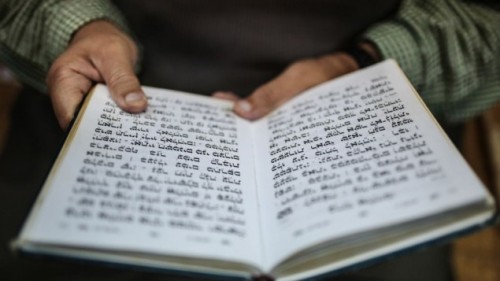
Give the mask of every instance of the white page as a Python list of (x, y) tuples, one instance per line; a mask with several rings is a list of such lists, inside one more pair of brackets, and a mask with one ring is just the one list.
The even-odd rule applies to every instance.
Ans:
[(122, 111), (111, 101), (104, 86), (99, 85), (96, 89), (77, 132), (58, 168), (57, 172), (49, 177), (48, 183), (51, 187), (44, 195), (40, 209), (32, 216), (21, 238), (32, 241), (111, 249), (148, 252), (162, 254), (228, 259), (256, 264), (261, 258), (260, 234), (257, 219), (255, 183), (248, 123), (232, 114), (232, 102), (145, 87), (149, 102), (148, 110), (143, 114), (129, 114)]
[(259, 153), (256, 160), (259, 194), (263, 207), (261, 214), (266, 235), (265, 242), (267, 269), (294, 252), (322, 241), (422, 217), (482, 199), (486, 196), (482, 185), (470, 171), (460, 155), (443, 134), (415, 94), (395, 62), (387, 61), (380, 64), (326, 83), (308, 91), (255, 124), (259, 137), (255, 146), (262, 150), (269, 148), (269, 153)]

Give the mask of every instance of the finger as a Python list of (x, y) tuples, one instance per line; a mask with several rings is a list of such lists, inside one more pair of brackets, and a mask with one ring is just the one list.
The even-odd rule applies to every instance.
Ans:
[(255, 90), (247, 99), (240, 100), (235, 104), (234, 111), (242, 117), (251, 120), (258, 119), (266, 115), (279, 106), (304, 91), (314, 86), (346, 73), (356, 70), (357, 67), (353, 60), (345, 54), (337, 54), (323, 56), (317, 59), (308, 59), (299, 61), (293, 64), (277, 77), (271, 81)]
[(107, 53), (101, 54), (95, 59), (96, 63), (96, 66), (99, 70), (110, 90), (111, 96), (120, 108), (126, 111), (135, 113), (144, 111), (147, 106), (147, 100), (140, 86), (140, 82), (134, 72), (133, 66), (133, 62), (130, 58), (130, 53), (122, 49), (127, 47), (117, 45), (116, 48), (119, 52), (115, 53), (113, 48), (108, 49), (112, 51), (112, 55)]
[(73, 119), (77, 109), (81, 102), (84, 96), (90, 89), (94, 83), (82, 74), (74, 73), (69, 73), (71, 70), (66, 70), (68, 74), (60, 74), (58, 77), (54, 78), (54, 82), (49, 83), (50, 92), (51, 94), (51, 99), (55, 115), (61, 128), (65, 131)]
[(222, 99), (232, 101), (236, 101), (240, 99), (241, 98), (232, 92), (224, 91), (218, 91), (216, 92), (215, 92), (211, 95), (215, 98)]

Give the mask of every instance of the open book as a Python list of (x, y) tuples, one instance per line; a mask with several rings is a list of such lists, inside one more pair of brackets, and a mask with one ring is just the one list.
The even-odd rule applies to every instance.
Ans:
[(181, 92), (144, 87), (150, 105), (145, 113), (136, 115), (121, 111), (112, 101), (105, 86), (99, 85), (89, 94), (35, 205), (14, 246), (21, 251), (142, 266), (238, 277), (266, 275), (282, 280), (294, 280), (328, 273), (484, 224), (495, 213), (493, 200), (433, 118), (396, 63), (389, 60), (312, 88), (258, 121), (250, 122), (233, 115), (231, 102)]

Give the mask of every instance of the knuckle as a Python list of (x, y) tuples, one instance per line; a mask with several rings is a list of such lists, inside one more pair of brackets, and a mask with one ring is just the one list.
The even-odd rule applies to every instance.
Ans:
[(339, 68), (338, 61), (332, 58), (332, 56), (324, 56), (317, 59), (318, 71), (322, 74), (324, 78), (329, 79), (333, 78), (338, 75), (338, 70)]
[(106, 42), (106, 47), (113, 50), (116, 49), (120, 49), (124, 48), (125, 43), (122, 37), (121, 36), (114, 34), (110, 34), (112, 35), (107, 35), (104, 39)]
[(47, 83), (49, 87), (56, 85), (68, 79), (74, 74), (72, 70), (66, 63), (62, 62), (55, 62), (50, 68), (47, 75), (46, 80)]
[(108, 83), (111, 87), (120, 85), (129, 84), (129, 85), (135, 82), (135, 77), (133, 74), (120, 70), (116, 70), (111, 73), (109, 77)]
[(274, 105), (279, 97), (272, 87), (268, 86), (264, 86), (258, 89), (257, 88), (255, 95), (252, 96), (253, 100), (254, 103), (258, 103), (262, 107), (270, 107)]
[(48, 72), (48, 77), (52, 76), (57, 75), (62, 72), (65, 66), (65, 63), (59, 58), (60, 59), (56, 59), (51, 65)]
[(293, 63), (286, 69), (285, 73), (291, 77), (294, 78), (300, 78), (309, 73), (315, 66), (316, 65), (316, 61), (312, 59), (307, 59), (305, 60), (301, 60)]
[(119, 34), (111, 34), (103, 38), (103, 42), (105, 42), (104, 46), (99, 48), (100, 51), (103, 56), (113, 55), (117, 53), (124, 53), (132, 57), (136, 57), (138, 52), (137, 46), (130, 40)]
[(335, 77), (335, 68), (328, 59), (318, 58), (309, 59), (300, 61), (292, 65), (288, 74), (289, 78), (299, 80), (305, 81), (318, 82), (325, 81)]

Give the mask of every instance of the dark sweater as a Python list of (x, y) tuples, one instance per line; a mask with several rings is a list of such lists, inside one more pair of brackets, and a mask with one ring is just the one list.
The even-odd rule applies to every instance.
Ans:
[(280, 73), (287, 65), (296, 60), (329, 53), (349, 45), (368, 26), (389, 16), (394, 12), (400, 0), (311, 0), (307, 1), (285, 0), (237, 0), (233, 1), (221, 0), (181, 0), (173, 1), (149, 0), (145, 1), (129, 0), (114, 1), (125, 15), (138, 40), (143, 45), (143, 62), (141, 76), (142, 84), (206, 94), (219, 90), (231, 90), (242, 96), (249, 94), (254, 89)]

